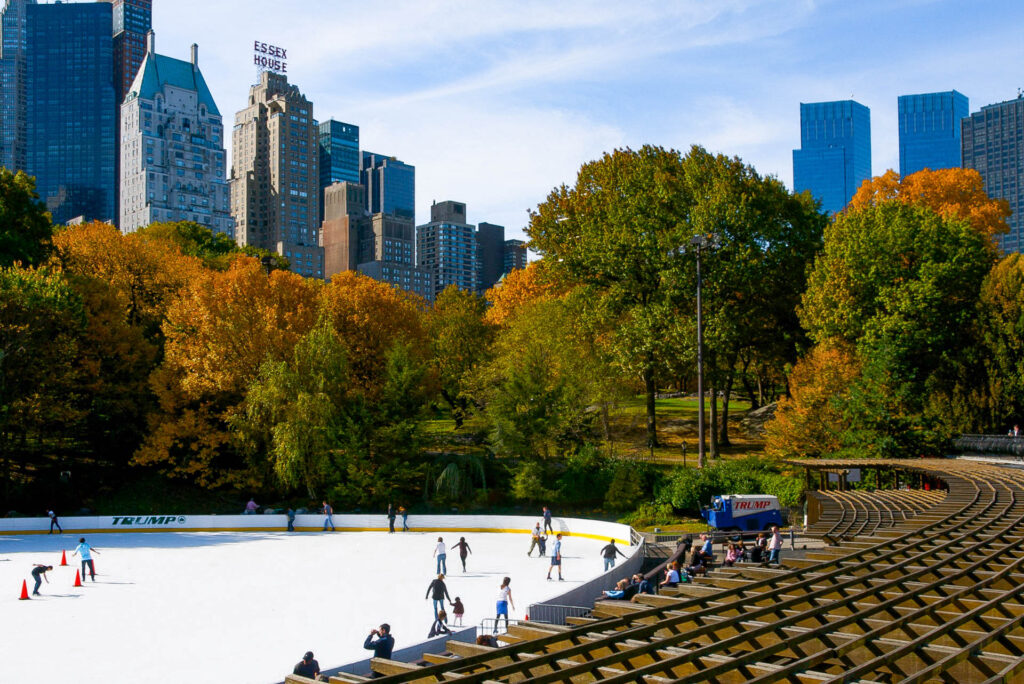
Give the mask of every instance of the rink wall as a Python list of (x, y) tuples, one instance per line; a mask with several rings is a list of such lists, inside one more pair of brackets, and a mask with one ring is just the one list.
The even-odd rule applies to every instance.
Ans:
[[(65, 533), (73, 534), (119, 532), (214, 532), (218, 531), (253, 532), (286, 531), (288, 518), (282, 514), (228, 515), (180, 515), (107, 516), (82, 516), (60, 517), (59, 522)], [(537, 516), (435, 515), (409, 515), (409, 530), (418, 532), (515, 533), (528, 534), (542, 518)], [(552, 520), (555, 531), (565, 535), (604, 540), (611, 539), (625, 546), (631, 546), (630, 527), (622, 524), (585, 519), (556, 517)], [(388, 531), (388, 521), (385, 515), (337, 514), (332, 518), (337, 531)], [(51, 528), (49, 518), (0, 518), (0, 534), (47, 534)], [(302, 514), (295, 517), (296, 532), (322, 532), (325, 518), (324, 514)], [(402, 521), (400, 517), (396, 521), (396, 530), (402, 530)]]

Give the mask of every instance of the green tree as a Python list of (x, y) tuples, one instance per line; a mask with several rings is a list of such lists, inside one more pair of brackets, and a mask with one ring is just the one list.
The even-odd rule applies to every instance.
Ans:
[(26, 266), (34, 266), (42, 264), (48, 256), (53, 228), (50, 215), (35, 191), (35, 179), (21, 171), (15, 173), (0, 167), (0, 267), (6, 267), (18, 262)]
[(543, 255), (552, 276), (581, 287), (584, 296), (592, 300), (591, 313), (604, 319), (611, 333), (610, 348), (620, 369), (642, 381), (646, 393), (648, 443), (657, 444), (655, 397), (659, 377), (673, 377), (694, 348), (695, 268), (693, 253), (681, 249), (696, 235), (719, 234), (724, 247), (706, 263), (709, 367), (717, 384), (728, 383), (741, 350), (758, 349), (767, 355), (772, 348), (763, 338), (783, 340), (776, 344), (794, 358), (799, 329), (790, 309), (803, 287), (805, 268), (820, 244), (824, 220), (808, 197), (792, 197), (776, 179), (761, 177), (738, 159), (712, 155), (696, 146), (684, 157), (675, 151), (646, 146), (637, 151), (619, 149), (581, 167), (575, 186), (556, 188), (531, 216), (529, 231), (533, 248)]
[(439, 294), (427, 317), (427, 329), (432, 351), (433, 364), (439, 380), (441, 396), (448, 405), (457, 430), (461, 427), (472, 407), (472, 399), (467, 392), (470, 376), (488, 357), (494, 328), (485, 322), (486, 300), (473, 293), (458, 289), (453, 284)]
[(910, 456), (937, 452), (949, 430), (948, 409), (930, 398), (950, 395), (977, 341), (978, 303), (982, 282), (995, 260), (995, 250), (987, 236), (973, 229), (967, 221), (955, 217), (943, 218), (923, 207), (891, 201), (840, 214), (826, 231), (824, 252), (816, 261), (800, 311), (801, 319), (815, 343), (842, 342), (854, 347), (861, 367), (860, 377), (852, 383), (846, 410), (851, 427), (844, 436), (845, 447), (863, 455)]

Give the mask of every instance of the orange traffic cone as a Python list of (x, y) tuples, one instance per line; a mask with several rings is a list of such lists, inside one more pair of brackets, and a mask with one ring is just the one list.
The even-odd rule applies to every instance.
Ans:
[(66, 560), (66, 550), (65, 550), (63, 551), (62, 552), (62, 558), (60, 564), (62, 566), (67, 566), (68, 564)]
[(76, 587), (81, 587), (82, 585), (79, 571), (76, 568), (76, 574), (75, 581), (73, 586)]
[(27, 581), (23, 579), (23, 584), (20, 597), (20, 600), (30, 600), (27, 588)]

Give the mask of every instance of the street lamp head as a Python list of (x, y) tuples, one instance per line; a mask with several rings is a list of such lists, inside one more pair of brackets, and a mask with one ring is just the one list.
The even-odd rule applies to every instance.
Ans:
[(713, 233), (705, 235), (697, 235), (691, 238), (689, 243), (691, 247), (693, 247), (699, 250), (708, 249), (717, 249), (721, 243), (720, 235)]

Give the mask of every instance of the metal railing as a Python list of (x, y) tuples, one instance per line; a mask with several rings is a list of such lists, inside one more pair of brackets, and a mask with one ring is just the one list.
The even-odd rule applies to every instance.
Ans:
[[(480, 623), (478, 627), (478, 634), (499, 634), (507, 632), (505, 619), (488, 618), (484, 618)], [(509, 619), (506, 625), (513, 626), (523, 623), (529, 623), (525, 620), (513, 619)]]
[(590, 615), (592, 609), (587, 607), (552, 604), (533, 604), (531, 607), (530, 622), (540, 622), (561, 625), (567, 625), (567, 618), (574, 617), (586, 617)]

